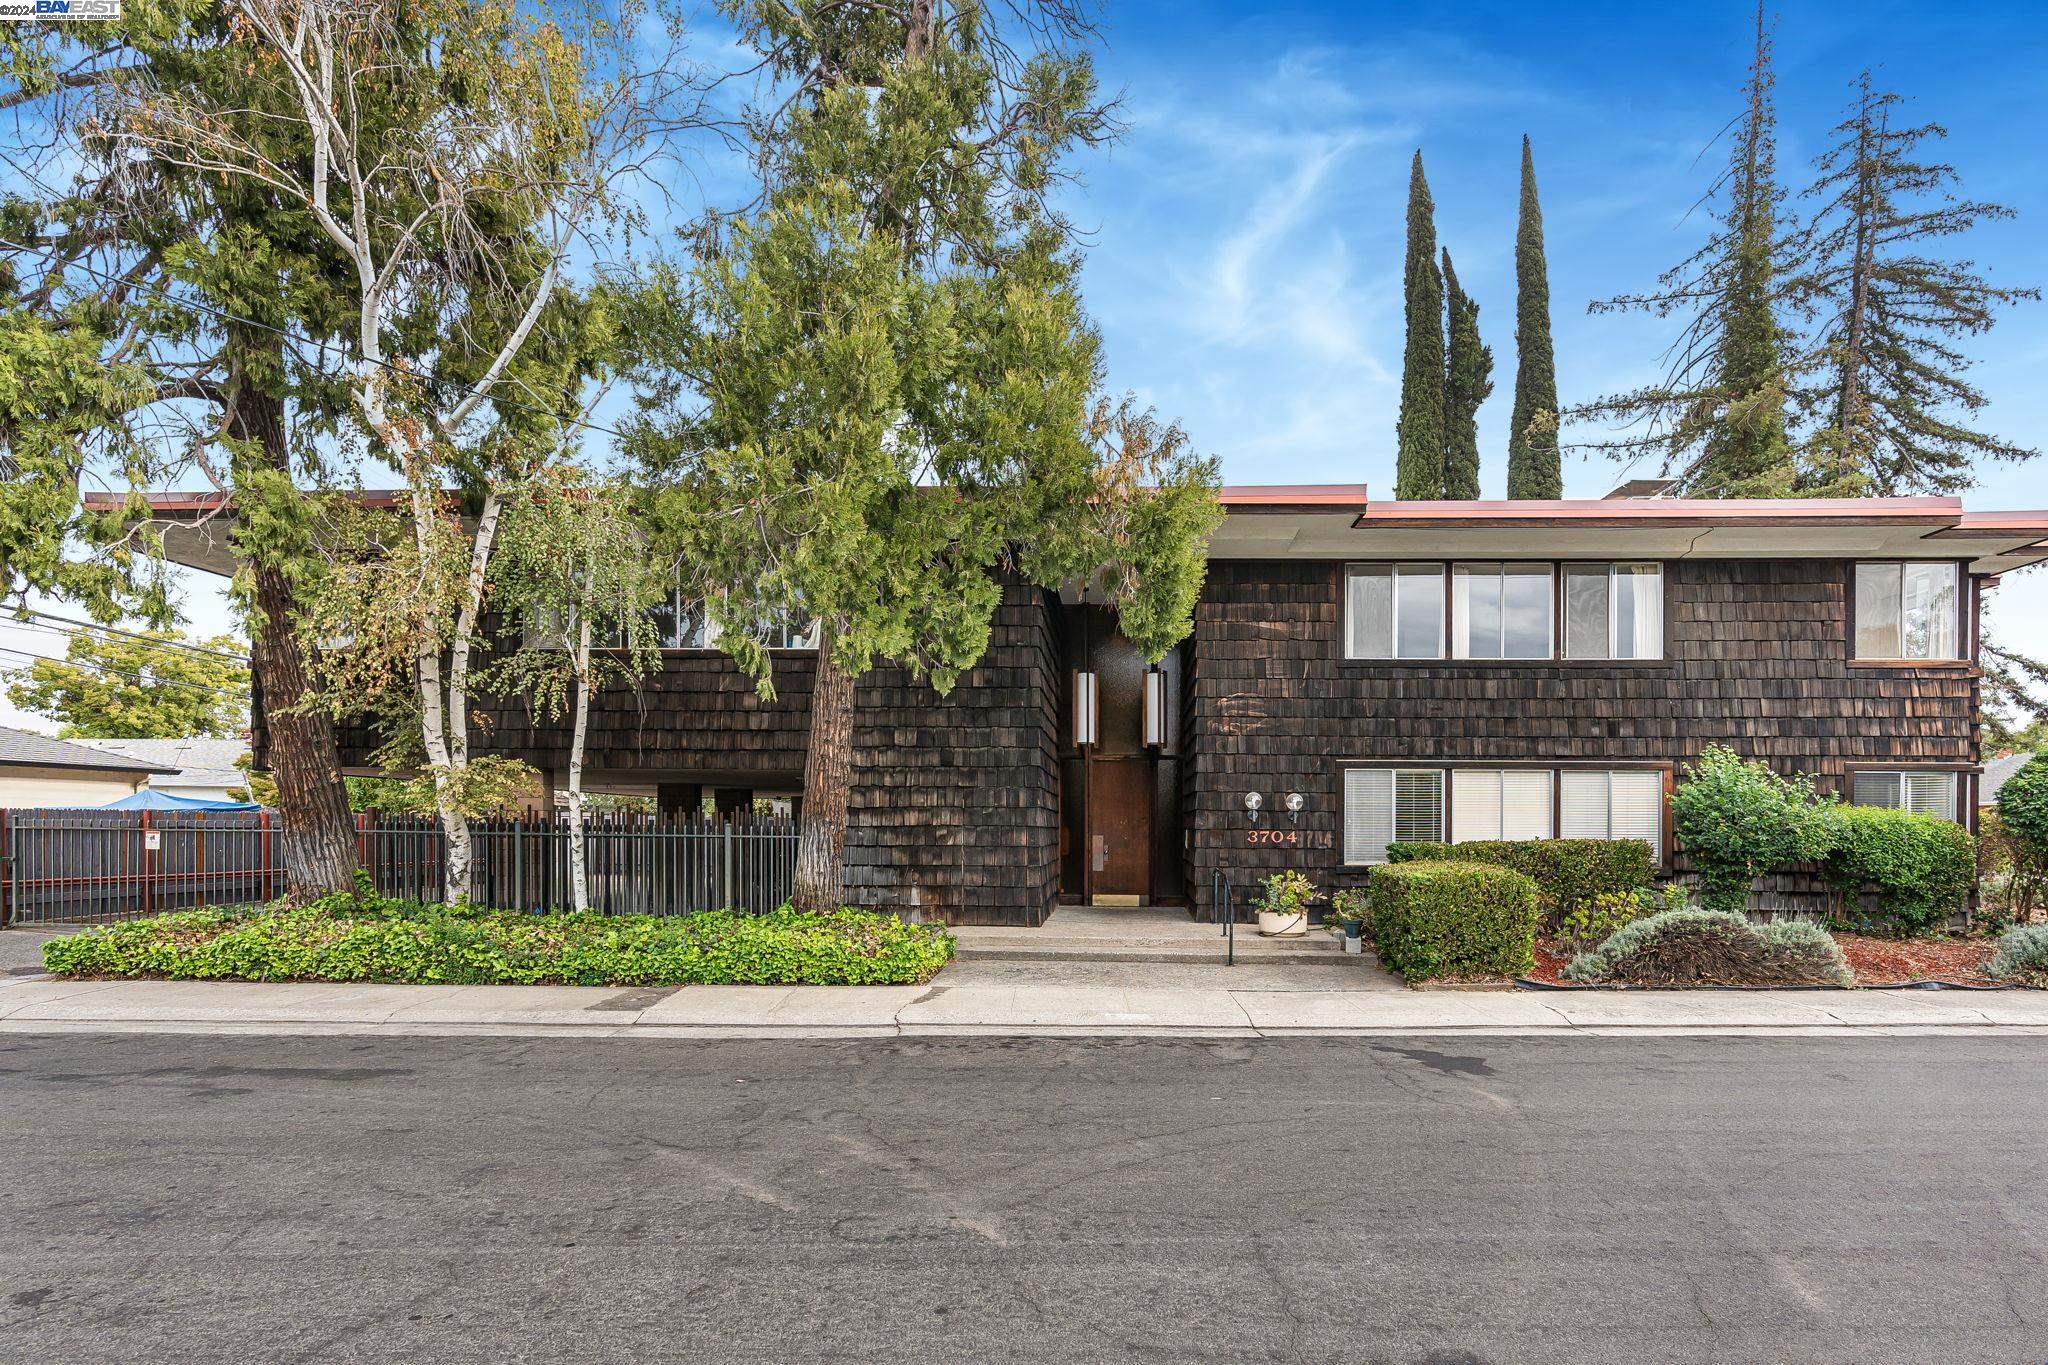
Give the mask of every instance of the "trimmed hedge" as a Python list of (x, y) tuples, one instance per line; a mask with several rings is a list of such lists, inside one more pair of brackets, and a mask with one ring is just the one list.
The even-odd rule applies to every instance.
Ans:
[(1744, 915), (1726, 911), (1690, 909), (1669, 911), (1627, 924), (1596, 948), (1573, 959), (1564, 972), (1566, 979), (1582, 983), (1614, 983), (1650, 987), (1807, 985), (1854, 986), (1854, 975), (1834, 938), (1817, 924), (1792, 920), (1753, 927)]
[(1997, 978), (2032, 987), (2048, 989), (2048, 924), (2015, 926), (2002, 935), (1989, 965), (1990, 974)]
[(69, 976), (220, 980), (488, 984), (663, 985), (690, 984), (905, 984), (927, 982), (951, 958), (955, 941), (942, 924), (908, 924), (892, 915), (858, 910), (803, 915), (787, 907), (757, 917), (720, 910), (680, 916), (545, 914), (333, 895), (305, 906), (180, 912), (88, 930), (44, 944), (45, 967)]
[(1541, 914), (1553, 926), (1566, 914), (1598, 898), (1623, 895), (1648, 886), (1653, 879), (1654, 864), (1649, 844), (1642, 840), (1550, 839), (1518, 841), (1479, 841), (1459, 843), (1415, 842), (1389, 844), (1387, 856), (1390, 864), (1444, 860), (1504, 866), (1528, 877), (1537, 885)]
[(1368, 878), (1367, 897), (1378, 955), (1384, 965), (1411, 981), (1451, 976), (1517, 976), (1534, 969), (1533, 943), (1538, 922), (1538, 894), (1533, 879), (1497, 864), (1456, 861), (1414, 861), (1374, 868)]
[(1931, 932), (1965, 907), (1977, 877), (1977, 844), (1967, 830), (1952, 820), (1890, 808), (1838, 805), (1824, 808), (1832, 844), (1821, 865), (1829, 881), (1853, 903), (1865, 886), (1873, 889), (1889, 924), (1870, 927), (1908, 935)]

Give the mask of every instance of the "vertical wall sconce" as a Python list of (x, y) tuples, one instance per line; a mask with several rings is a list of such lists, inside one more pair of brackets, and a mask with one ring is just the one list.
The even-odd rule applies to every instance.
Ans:
[(1163, 746), (1167, 741), (1166, 677), (1162, 671), (1150, 668), (1143, 676), (1143, 743), (1149, 747)]
[(1072, 722), (1073, 740), (1076, 745), (1093, 745), (1099, 740), (1099, 703), (1097, 673), (1078, 671), (1072, 674), (1073, 718)]

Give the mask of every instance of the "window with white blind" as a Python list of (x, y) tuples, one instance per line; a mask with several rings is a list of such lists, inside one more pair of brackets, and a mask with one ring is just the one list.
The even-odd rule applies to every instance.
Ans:
[(1384, 864), (1389, 842), (1440, 841), (1444, 836), (1444, 773), (1438, 769), (1344, 769), (1344, 859), (1347, 864)]
[(1460, 563), (1452, 565), (1452, 657), (1459, 659), (1546, 659), (1553, 656), (1553, 573), (1549, 563)]
[(1663, 598), (1661, 565), (1657, 563), (1571, 563), (1564, 566), (1565, 656), (1571, 659), (1661, 659), (1663, 655)]
[(1859, 771), (1854, 774), (1851, 786), (1851, 803), (1857, 805), (1901, 809), (1951, 820), (1957, 819), (1957, 774), (1953, 772), (1909, 771)]
[(1560, 774), (1561, 837), (1605, 839), (1637, 838), (1649, 843), (1654, 858), (1661, 858), (1661, 846), (1664, 776), (1659, 770), (1613, 770), (1565, 769)]
[(1348, 565), (1346, 583), (1346, 657), (1353, 659), (1440, 659), (1443, 653), (1444, 571), (1440, 563), (1383, 563)]
[(1451, 836), (1454, 841), (1547, 839), (1553, 836), (1552, 771), (1544, 769), (1479, 770), (1457, 769), (1451, 774)]
[(1855, 657), (1872, 660), (1954, 660), (1962, 657), (1959, 627), (1959, 579), (1957, 563), (1943, 561), (1923, 562), (1859, 562), (1855, 567)]

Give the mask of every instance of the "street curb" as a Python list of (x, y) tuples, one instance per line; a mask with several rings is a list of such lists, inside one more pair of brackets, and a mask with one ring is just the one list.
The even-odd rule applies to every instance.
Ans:
[(0, 1035), (125, 1035), (301, 1037), (511, 1037), (545, 1039), (700, 1041), (748, 1040), (839, 1041), (943, 1038), (1117, 1038), (1163, 1040), (1413, 1037), (1722, 1037), (1726, 1038), (1943, 1036), (1948, 1037), (2048, 1037), (2048, 1024), (1944, 1023), (1845, 1025), (1492, 1024), (1317, 1027), (928, 1024), (819, 1026), (628, 1024), (387, 1023), (372, 1021), (185, 1020), (0, 1020)]

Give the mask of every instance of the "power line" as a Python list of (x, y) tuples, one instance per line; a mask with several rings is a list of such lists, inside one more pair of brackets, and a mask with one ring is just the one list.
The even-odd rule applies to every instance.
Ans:
[[(302, 346), (313, 347), (324, 361), (329, 348), (326, 343), (259, 320), (232, 314), (204, 302), (174, 295), (160, 285), (111, 275), (83, 262), (73, 261), (62, 268), (80, 270), (102, 282), (147, 291), (175, 306), (201, 312), (216, 319), (258, 329)], [(624, 440), (625, 432), (581, 418), (559, 414), (545, 407), (474, 386), (456, 384), (456, 391), (488, 400), (495, 404), (524, 409), (571, 426), (599, 432)], [(29, 252), (51, 259), (56, 255), (55, 249), (0, 238), (0, 248)], [(395, 361), (360, 358), (380, 368), (412, 378), (419, 377)]]
[(48, 662), (58, 666), (110, 674), (139, 687), (170, 687), (215, 697), (235, 698), (247, 704), (248, 694), (240, 689), (189, 682), (185, 680), (153, 677), (144, 678), (139, 671), (125, 670), (110, 664), (58, 658), (0, 645), (0, 654), (12, 655), (28, 661)]
[[(249, 662), (248, 656), (228, 653), (185, 641), (164, 639), (98, 623), (83, 622), (30, 609), (25, 614), (36, 622), (49, 623), (40, 627), (61, 634), (77, 636), (88, 630), (106, 632), (148, 646), (206, 656), (247, 666)], [(77, 629), (64, 630), (59, 627), (72, 627)], [(31, 623), (16, 621), (24, 626)]]

